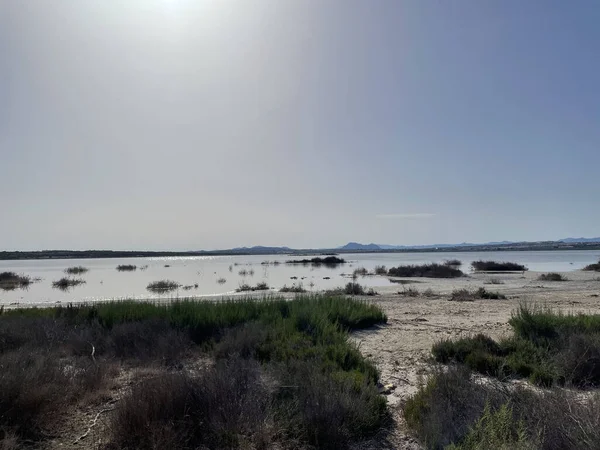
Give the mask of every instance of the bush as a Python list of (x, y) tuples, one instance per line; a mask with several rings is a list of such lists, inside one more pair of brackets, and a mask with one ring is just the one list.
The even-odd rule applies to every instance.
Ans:
[(480, 260), (472, 262), (472, 267), (477, 271), (499, 272), (506, 271), (516, 271), (523, 272), (528, 270), (526, 266), (516, 263), (510, 262), (484, 261)]
[(514, 416), (512, 408), (506, 403), (501, 406), (495, 411), (493, 411), (487, 402), (480, 420), (479, 418), (459, 445), (451, 445), (446, 450), (470, 450), (493, 449), (516, 450), (535, 450), (539, 447), (528, 438), (524, 423), (525, 422), (517, 420)]
[(65, 268), (65, 273), (71, 275), (79, 275), (88, 272), (89, 269), (85, 267), (81, 266), (73, 266), (75, 267), (70, 267), (66, 269)]
[(431, 351), (438, 362), (446, 363), (453, 361), (464, 364), (476, 371), (501, 378), (507, 377), (528, 378), (532, 383), (543, 386), (551, 386), (556, 383), (569, 385), (579, 388), (584, 388), (600, 386), (600, 316), (567, 315), (555, 314), (549, 311), (537, 310), (522, 307), (510, 321), (515, 332), (514, 336), (497, 343), (484, 335), (478, 335), (472, 338), (465, 338), (454, 341), (443, 341), (435, 344)]
[(54, 282), (53, 281), (52, 286), (55, 288), (63, 290), (68, 290), (73, 287), (86, 283), (86, 281), (82, 279), (68, 278), (64, 277)]
[(27, 288), (33, 281), (31, 278), (25, 275), (19, 275), (14, 272), (2, 272), (0, 275), (0, 289), (5, 290), (14, 290), (20, 288)]
[(369, 273), (367, 269), (363, 267), (359, 268), (358, 268), (353, 271), (353, 277), (363, 276), (367, 276)]
[(358, 283), (350, 282), (346, 284), (342, 292), (347, 295), (360, 295), (375, 296), (378, 294), (372, 288), (368, 289)]
[(583, 268), (583, 270), (588, 271), (593, 271), (600, 272), (600, 261), (597, 263), (588, 265)]
[(347, 263), (344, 259), (333, 256), (328, 256), (324, 258), (316, 257), (311, 259), (293, 260), (289, 260), (285, 262), (288, 264), (298, 264), (319, 266), (324, 265), (330, 267), (336, 267), (339, 265)]
[(149, 283), (146, 289), (152, 292), (159, 293), (164, 293), (172, 291), (177, 289), (181, 286), (179, 283), (169, 280), (162, 280)]
[(460, 260), (456, 259), (449, 259), (451, 260), (446, 260), (444, 261), (444, 265), (449, 266), (459, 267), (462, 266), (462, 262)]
[(453, 291), (449, 300), (454, 301), (473, 301), (479, 299), (506, 299), (506, 296), (497, 292), (492, 292), (488, 291), (484, 288), (479, 288), (474, 291), (470, 291), (464, 288)]
[(388, 272), (388, 276), (399, 277), (417, 277), (440, 278), (454, 278), (464, 276), (463, 272), (456, 268), (448, 265), (432, 263), (433, 264), (399, 266), (395, 268), (390, 268)]
[(538, 278), (538, 280), (543, 281), (568, 281), (568, 278), (558, 273), (549, 273), (545, 274), (541, 274)]
[(307, 291), (303, 287), (302, 283), (297, 284), (299, 285), (294, 285), (290, 286), (284, 285), (280, 290), (280, 292), (289, 293), (304, 293)]
[(267, 283), (265, 282), (259, 282), (254, 286), (248, 285), (250, 284), (244, 283), (240, 284), (239, 286), (236, 290), (236, 292), (257, 291), (268, 290), (270, 289)]
[(380, 266), (375, 266), (374, 271), (375, 274), (378, 275), (387, 275), (388, 272), (387, 269), (385, 265), (378, 265)]
[(137, 270), (137, 266), (135, 265), (118, 265), (116, 268), (116, 270), (121, 272), (126, 271), (133, 271)]
[(409, 288), (404, 288), (403, 291), (399, 291), (398, 294), (410, 297), (417, 297), (421, 294), (420, 293), (416, 288), (411, 287)]
[(260, 366), (256, 362), (232, 359), (220, 362), (213, 368), (206, 369), (197, 377), (191, 377), (184, 374), (163, 374), (135, 385), (131, 393), (121, 400), (110, 424), (113, 439), (108, 448), (170, 448), (193, 449), (201, 447), (218, 448), (241, 448), (262, 444), (261, 440), (274, 441), (274, 427), (270, 424), (269, 409), (270, 397), (266, 384), (261, 378)]
[(473, 380), (465, 370), (458, 367), (450, 367), (445, 371), (437, 370), (412, 398), (407, 401), (404, 413), (408, 425), (417, 435), (427, 448), (434, 449), (448, 448), (453, 449), (533, 449), (548, 450), (571, 449), (600, 449), (600, 395), (595, 393), (582, 400), (576, 393), (557, 388), (545, 391), (538, 391), (515, 386), (509, 387), (493, 381), (483, 383)]

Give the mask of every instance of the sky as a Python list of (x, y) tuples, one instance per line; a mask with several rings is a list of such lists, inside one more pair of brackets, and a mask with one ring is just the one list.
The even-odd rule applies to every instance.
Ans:
[(261, 245), (303, 248), (333, 247), (351, 241), (401, 245), (519, 240), (541, 240), (600, 235), (600, 26), (600, 4), (595, 0), (489, 0), (127, 0), (0, 1), (0, 250), (76, 249), (211, 249)]

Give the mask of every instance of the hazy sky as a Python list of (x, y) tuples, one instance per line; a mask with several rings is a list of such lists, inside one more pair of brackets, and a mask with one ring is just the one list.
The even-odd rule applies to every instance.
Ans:
[(600, 3), (596, 0), (469, 0), (136, 0), (0, 0), (0, 249), (97, 248), (124, 249), (213, 249), (246, 245), (337, 246), (349, 241), (406, 244), (531, 240), (600, 235)]

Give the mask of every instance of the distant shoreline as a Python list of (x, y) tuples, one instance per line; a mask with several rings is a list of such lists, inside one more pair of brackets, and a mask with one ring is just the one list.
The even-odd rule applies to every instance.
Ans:
[(246, 256), (291, 255), (295, 256), (317, 254), (350, 254), (354, 253), (369, 254), (392, 253), (448, 253), (463, 252), (544, 251), (569, 250), (600, 250), (600, 243), (578, 243), (542, 242), (540, 243), (528, 243), (493, 245), (476, 245), (468, 246), (395, 249), (367, 250), (321, 249), (288, 249), (280, 251), (250, 251), (227, 250), (205, 251), (183, 251), (179, 252), (167, 251), (130, 251), (88, 250), (79, 251), (71, 250), (18, 251), (0, 251), (0, 260), (34, 260), (57, 259), (97, 259), (120, 258), (178, 257), (213, 256)]

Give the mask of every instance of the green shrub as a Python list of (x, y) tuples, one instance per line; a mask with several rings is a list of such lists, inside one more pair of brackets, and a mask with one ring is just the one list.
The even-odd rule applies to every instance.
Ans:
[(524, 422), (515, 419), (512, 408), (505, 403), (494, 412), (487, 402), (483, 414), (479, 420), (478, 419), (459, 445), (450, 445), (446, 450), (482, 450), (487, 449), (510, 450), (535, 450), (539, 447), (528, 438)]

